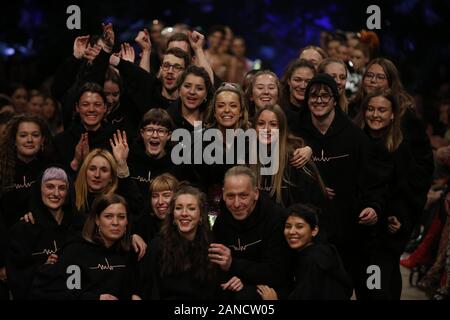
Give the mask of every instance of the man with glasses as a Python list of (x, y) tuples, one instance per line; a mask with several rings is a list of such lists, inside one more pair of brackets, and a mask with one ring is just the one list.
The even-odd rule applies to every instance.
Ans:
[(318, 74), (309, 83), (306, 89), (305, 98), (310, 112), (300, 117), (298, 135), (304, 138), (309, 146), (313, 149), (313, 159), (325, 183), (330, 200), (320, 218), (321, 224), (321, 233), (332, 243), (337, 247), (348, 272), (352, 276), (356, 290), (357, 297), (362, 298), (361, 292), (364, 288), (367, 277), (365, 270), (369, 266), (366, 260), (369, 238), (378, 219), (383, 197), (381, 186), (381, 175), (382, 171), (371, 148), (370, 142), (362, 131), (344, 114), (339, 106), (339, 93), (336, 83), (332, 77), (327, 74)]
[(111, 64), (117, 67), (122, 77), (131, 98), (140, 111), (142, 115), (150, 109), (156, 107), (167, 109), (171, 103), (178, 99), (177, 82), (182, 73), (190, 63), (190, 59), (188, 54), (179, 48), (170, 48), (165, 53), (162, 61), (158, 79), (157, 74), (149, 73), (132, 63), (119, 58), (112, 55), (110, 60)]

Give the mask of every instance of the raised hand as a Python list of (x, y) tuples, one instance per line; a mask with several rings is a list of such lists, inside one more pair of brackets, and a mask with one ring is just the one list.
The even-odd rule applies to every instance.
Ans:
[(87, 49), (86, 49), (84, 54), (84, 58), (86, 58), (89, 64), (92, 64), (95, 59), (98, 55), (102, 49), (102, 48), (100, 45), (96, 44), (92, 46), (90, 45), (88, 45)]
[(126, 165), (127, 157), (128, 157), (129, 149), (127, 142), (127, 138), (125, 130), (121, 133), (118, 129), (117, 132), (113, 134), (113, 139), (110, 139), (110, 144), (112, 148), (113, 154), (119, 166), (124, 165)]
[(115, 35), (112, 24), (110, 23), (106, 24), (106, 25), (102, 23), (103, 33), (101, 38), (100, 41), (99, 41), (102, 47), (106, 52), (111, 53), (113, 47), (115, 42)]
[(139, 32), (135, 39), (136, 43), (138, 43), (138, 44), (142, 51), (151, 51), (151, 46), (152, 46), (148, 30), (145, 28)]
[(71, 167), (74, 171), (78, 170), (78, 168), (82, 163), (84, 159), (89, 152), (89, 148), (88, 133), (83, 133), (85, 134), (82, 134), (78, 143), (75, 148), (75, 153), (73, 161), (71, 163)]
[(128, 61), (132, 63), (134, 63), (135, 59), (135, 52), (133, 47), (128, 43), (125, 43), (121, 44), (121, 50), (120, 55), (122, 59)]
[(193, 50), (196, 52), (199, 50), (203, 50), (205, 39), (204, 35), (196, 31), (192, 31), (194, 32), (188, 32), (188, 36), (190, 44)]
[(80, 59), (84, 57), (89, 41), (90, 36), (88, 35), (84, 36), (81, 36), (76, 38), (73, 45), (73, 54), (76, 59)]

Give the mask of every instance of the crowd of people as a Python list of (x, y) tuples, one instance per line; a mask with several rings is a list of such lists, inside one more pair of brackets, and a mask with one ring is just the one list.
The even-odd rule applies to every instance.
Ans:
[[(448, 104), (442, 107), (444, 131), (431, 133), (416, 110), (414, 99), (404, 88), (395, 63), (379, 55), (377, 35), (366, 31), (343, 38), (326, 33), (319, 46), (309, 45), (301, 49), (280, 78), (271, 70), (256, 70), (245, 54), (245, 39), (234, 35), (230, 27), (214, 26), (206, 36), (182, 24), (168, 34), (158, 21), (135, 35), (139, 53), (128, 43), (118, 43), (112, 24), (103, 25), (103, 34), (76, 37), (72, 55), (62, 63), (50, 86), (37, 92), (15, 83), (2, 97), (0, 116), (0, 299), (153, 299), (166, 300), (181, 299), (272, 300), (276, 299), (349, 300), (400, 300), (402, 288), (400, 257), (412, 244), (411, 237), (422, 236), (429, 247), (428, 233), (442, 240), (437, 263), (420, 283), (433, 282), (441, 298), (446, 296), (448, 280), (441, 281), (448, 270), (448, 205), (446, 190), (450, 141), (447, 136)], [(198, 144), (194, 137), (211, 132), (216, 133), (215, 161), (195, 161), (211, 149), (204, 141)], [(367, 287), (368, 267), (379, 265), (381, 285), (375, 289)], [(423, 264), (420, 255), (430, 255), (430, 250), (418, 248), (404, 265), (411, 267)], [(191, 144), (176, 139), (181, 128), (193, 137)], [(240, 133), (255, 130), (255, 142), (250, 136), (240, 145)], [(189, 160), (179, 164), (172, 155), (178, 149)], [(271, 162), (249, 159), (265, 150)], [(78, 270), (81, 278), (69, 278)], [(275, 164), (276, 171), (265, 170)]]

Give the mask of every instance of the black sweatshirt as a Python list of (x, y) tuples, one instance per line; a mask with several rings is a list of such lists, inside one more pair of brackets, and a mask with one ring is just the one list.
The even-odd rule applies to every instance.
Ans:
[(299, 107), (289, 102), (288, 106), (283, 106), (283, 109), (285, 113), (287, 119), (289, 131), (291, 132), (295, 132), (299, 130), (299, 119), (307, 112), (306, 110), (308, 107), (303, 104)]
[[(288, 248), (283, 235), (285, 216), (285, 209), (275, 204), (265, 193), (261, 192), (254, 209), (250, 215), (245, 219), (241, 221), (236, 220), (228, 210), (223, 202), (222, 204), (221, 213), (217, 218), (214, 225), (213, 230), (216, 242), (231, 248), (232, 258), (231, 266), (228, 272), (228, 280), (234, 275), (241, 279), (245, 286), (252, 286), (260, 284), (266, 284), (275, 288), (282, 288), (286, 285), (287, 277)], [(256, 289), (253, 296), (257, 298)]]
[[(102, 245), (89, 242), (85, 240), (78, 240), (70, 243), (61, 250), (59, 261), (53, 265), (45, 265), (41, 267), (33, 282), (32, 297), (37, 299), (68, 300), (99, 300), (101, 294), (110, 294), (115, 296), (121, 300), (130, 300), (131, 296), (134, 292), (135, 282), (134, 278), (135, 268), (135, 259), (130, 252), (120, 251), (116, 244), (109, 248)], [(68, 266), (77, 266), (80, 268), (81, 282), (81, 288), (68, 289), (67, 285), (69, 277), (75, 276), (75, 273), (68, 273)]]
[(360, 237), (365, 237), (370, 228), (358, 224), (360, 211), (367, 207), (372, 207), (379, 214), (384, 200), (385, 184), (384, 177), (380, 177), (378, 173), (383, 172), (383, 163), (378, 160), (370, 141), (361, 129), (355, 126), (339, 108), (335, 108), (335, 116), (327, 132), (323, 134), (313, 126), (310, 112), (300, 119), (300, 130), (296, 133), (304, 139), (314, 152), (312, 158), (318, 168), (326, 186), (333, 189), (336, 195), (329, 203), (328, 207), (320, 217), (322, 230), (328, 238), (329, 242), (334, 244), (341, 250), (344, 246), (349, 249), (349, 243), (362, 244)]
[[(325, 196), (321, 189), (318, 181), (314, 177), (310, 168), (307, 166), (297, 169), (289, 165), (285, 169), (286, 172), (285, 176), (287, 180), (283, 179), (282, 186), (281, 185), (282, 193), (281, 191), (282, 202), (278, 203), (286, 208), (296, 203), (312, 204), (318, 207), (324, 207), (325, 202), (327, 201)], [(260, 190), (268, 193), (269, 195), (272, 190), (270, 183), (273, 176), (261, 176), (261, 185)], [(275, 192), (271, 199), (276, 202), (276, 194)]]
[(42, 177), (41, 176), (33, 187), (33, 192), (30, 202), (30, 210), (35, 220), (35, 224), (20, 221), (14, 225), (10, 233), (9, 243), (7, 255), (7, 264), (8, 282), (15, 299), (25, 299), (29, 297), (29, 289), (37, 268), (45, 263), (50, 255), (54, 253), (59, 254), (58, 250), (68, 241), (76, 236), (76, 232), (72, 227), (74, 222), (77, 218), (75, 203), (75, 193), (73, 185), (70, 181), (66, 200), (62, 208), (64, 214), (60, 226), (56, 221), (46, 206), (42, 203), (41, 188), (41, 183)]
[(138, 292), (141, 298), (148, 300), (208, 300), (215, 299), (217, 295), (218, 284), (214, 281), (200, 281), (193, 276), (192, 269), (187, 267), (185, 271), (174, 274), (161, 276), (161, 268), (160, 263), (163, 250), (164, 240), (161, 236), (157, 236), (152, 242), (143, 261), (139, 267), (140, 271), (139, 287)]
[(143, 140), (139, 139), (132, 145), (127, 162), (130, 170), (130, 178), (134, 180), (138, 186), (144, 201), (149, 201), (150, 197), (149, 188), (151, 181), (158, 176), (164, 173), (169, 173), (173, 175), (178, 179), (182, 180), (183, 176), (179, 169), (179, 166), (174, 165), (171, 160), (171, 152), (170, 148), (166, 146), (166, 154), (159, 159), (149, 156), (146, 152)]
[(334, 245), (317, 243), (296, 251), (295, 255), (293, 268), (295, 280), (294, 288), (288, 297), (291, 300), (349, 300), (352, 294), (352, 285), (349, 277), (345, 270), (341, 259)]
[(117, 67), (125, 85), (126, 91), (133, 103), (138, 109), (141, 115), (145, 114), (150, 108), (160, 108), (167, 109), (173, 101), (162, 96), (162, 84), (160, 80), (156, 78), (155, 74), (149, 73), (138, 66), (128, 61), (121, 60)]
[(36, 158), (30, 162), (26, 163), (16, 158), (15, 175), (14, 182), (2, 195), (0, 201), (0, 211), (4, 217), (4, 222), (7, 228), (8, 229), (12, 227), (23, 215), (30, 211), (29, 205), (30, 201), (32, 188), (35, 184), (38, 177), (41, 172), (48, 164), (52, 162), (51, 160), (46, 158), (39, 153)]
[[(405, 138), (397, 149), (389, 153), (384, 144), (384, 140), (371, 137), (365, 129), (369, 137), (374, 143), (377, 149), (377, 153), (381, 159), (385, 162), (384, 171), (379, 173), (387, 177), (386, 201), (377, 224), (377, 237), (375, 245), (375, 250), (387, 253), (387, 251), (399, 255), (403, 253), (406, 244), (409, 238), (415, 223), (419, 217), (416, 213), (420, 213), (418, 206), (418, 201), (420, 202), (422, 197), (426, 197), (426, 195), (417, 192), (412, 180), (416, 179), (416, 168), (411, 148), (411, 143)], [(388, 216), (395, 216), (401, 222), (401, 227), (396, 233), (392, 234), (388, 232)], [(424, 185), (423, 192), (427, 190)]]
[(104, 123), (95, 131), (87, 131), (81, 123), (74, 122), (71, 127), (57, 135), (54, 139), (54, 145), (57, 161), (60, 164), (66, 168), (70, 168), (70, 163), (74, 158), (75, 152), (75, 148), (79, 141), (82, 134), (88, 132), (89, 151), (98, 148), (106, 149), (111, 151), (111, 148), (109, 139), (112, 138), (116, 128), (110, 125)]

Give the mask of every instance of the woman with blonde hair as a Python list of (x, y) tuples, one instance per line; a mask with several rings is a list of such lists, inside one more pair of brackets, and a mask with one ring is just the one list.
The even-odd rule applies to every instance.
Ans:
[(168, 173), (163, 173), (152, 180), (149, 190), (150, 194), (150, 205), (151, 211), (142, 215), (136, 224), (134, 231), (137, 234), (141, 236), (146, 243), (150, 243), (159, 232), (166, 217), (169, 212), (171, 200), (179, 185), (179, 181), (172, 175)]
[(117, 163), (113, 156), (109, 151), (102, 149), (94, 149), (85, 158), (78, 173), (75, 183), (76, 195), (76, 207), (81, 212), (88, 212), (93, 201), (97, 195), (101, 194), (106, 195), (115, 193), (118, 188)]

